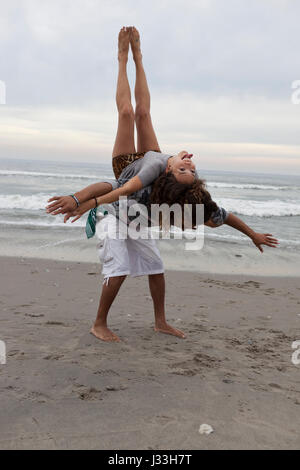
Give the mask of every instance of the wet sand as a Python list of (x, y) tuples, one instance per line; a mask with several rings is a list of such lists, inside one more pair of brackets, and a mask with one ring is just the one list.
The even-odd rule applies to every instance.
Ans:
[[(1, 257), (0, 340), (5, 341), (7, 349), (7, 363), (0, 366), (0, 449), (296, 449), (300, 447), (300, 366), (292, 363), (292, 342), (300, 339), (300, 278), (238, 276), (170, 271), (166, 273), (167, 289), (167, 318), (171, 324), (183, 330), (188, 337), (183, 340), (154, 332), (152, 304), (146, 278), (126, 279), (111, 311), (110, 326), (121, 338), (121, 343), (103, 343), (89, 333), (97, 309), (102, 280), (99, 264), (62, 262), (58, 261)], [(208, 435), (199, 435), (199, 425), (209, 423), (215, 431)]]

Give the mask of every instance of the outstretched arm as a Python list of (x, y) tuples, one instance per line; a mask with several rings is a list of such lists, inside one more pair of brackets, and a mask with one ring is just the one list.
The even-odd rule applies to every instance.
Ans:
[[(97, 198), (97, 205), (111, 203), (117, 201), (120, 196), (127, 196), (137, 191), (143, 187), (143, 185), (139, 177), (135, 176), (122, 186), (112, 191), (112, 185), (109, 183), (95, 183), (74, 194), (77, 198), (80, 204), (80, 205), (90, 200), (95, 197)], [(54, 202), (46, 207), (47, 213), (51, 213), (52, 215), (63, 214), (77, 210), (77, 205), (74, 199), (70, 196), (55, 196), (48, 200), (48, 202)], [(96, 205), (94, 200), (93, 207)]]
[[(257, 233), (239, 218), (233, 214), (229, 213), (226, 218), (224, 222), (226, 224), (243, 233), (248, 236), (259, 250), (263, 253), (263, 249), (261, 245), (266, 245), (275, 248), (278, 243), (278, 239), (274, 238), (272, 234), (266, 233)], [(210, 220), (204, 225), (212, 227), (218, 226)]]
[[(52, 215), (63, 214), (75, 210), (77, 207), (76, 201), (70, 196), (54, 196), (48, 200), (49, 203), (52, 202), (52, 204), (50, 204), (46, 207), (47, 213), (51, 213)], [(73, 195), (77, 198), (80, 204), (82, 204), (90, 200), (95, 197), (103, 195), (112, 191), (112, 185), (107, 182), (100, 182), (88, 186)], [(95, 206), (95, 199), (94, 204)]]
[(99, 197), (97, 197), (97, 205), (107, 204), (112, 203), (119, 200), (120, 196), (128, 196), (132, 194), (142, 188), (143, 186), (141, 179), (137, 176), (134, 176), (122, 186), (114, 190), (109, 193)]
[[(114, 190), (103, 196), (97, 197), (97, 206), (114, 202), (118, 200), (120, 196), (127, 196), (137, 191), (143, 187), (143, 185), (139, 177), (135, 176), (122, 186)], [(65, 222), (71, 218), (69, 217), (75, 217), (71, 222), (75, 222), (85, 213), (91, 209), (95, 207), (95, 199), (90, 199), (82, 204), (77, 208), (71, 211), (67, 211), (63, 221)]]

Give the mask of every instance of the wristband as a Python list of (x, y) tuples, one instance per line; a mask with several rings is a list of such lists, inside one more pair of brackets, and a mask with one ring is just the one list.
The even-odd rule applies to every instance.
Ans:
[(99, 207), (98, 206), (97, 198), (95, 197), (94, 196), (95, 201), (96, 205), (95, 203), (95, 208)]
[(77, 207), (78, 208), (80, 204), (78, 198), (74, 195), (68, 195), (71, 197), (75, 200)]

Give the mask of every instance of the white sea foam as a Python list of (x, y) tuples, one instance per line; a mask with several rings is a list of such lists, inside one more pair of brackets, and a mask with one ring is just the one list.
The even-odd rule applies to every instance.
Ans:
[[(50, 217), (43, 217), (36, 217), (32, 218), (26, 217), (21, 217), (17, 219), (2, 219), (0, 216), (0, 227), (14, 228), (17, 226), (24, 229), (34, 229), (43, 230), (56, 229), (65, 231), (66, 229), (69, 230), (79, 229), (84, 232), (86, 220), (82, 218), (78, 220), (73, 224), (69, 221), (65, 224), (63, 221), (62, 216)], [(235, 243), (244, 245), (244, 244), (249, 242), (249, 238), (242, 234), (218, 233), (215, 230), (207, 229), (205, 231), (205, 239), (208, 241), (230, 244)], [(300, 240), (286, 239), (278, 237), (279, 247), (284, 247), (293, 249), (297, 249), (300, 245)], [(169, 245), (164, 245), (162, 249), (164, 251), (172, 251), (174, 247), (173, 243), (177, 240), (173, 240)], [(72, 238), (58, 242), (53, 245), (68, 242), (73, 243), (74, 239)], [(152, 232), (161, 232), (161, 230), (157, 227), (153, 227)], [(181, 232), (181, 229), (175, 230), (173, 228), (172, 232), (178, 231)], [(81, 235), (80, 240), (85, 239), (85, 237)]]
[[(3, 164), (0, 159), (0, 216), (1, 252), (5, 255), (22, 255), (48, 257), (84, 261), (95, 261), (94, 243), (86, 242), (84, 230), (86, 215), (72, 224), (70, 220), (64, 225), (63, 215), (55, 216), (48, 215), (45, 210), (49, 198), (58, 194), (69, 194), (73, 191), (98, 181), (110, 181), (114, 178), (110, 167), (103, 164), (65, 165), (64, 162), (55, 164), (42, 162), (7, 162)], [(287, 177), (283, 175), (259, 175), (256, 179), (254, 174), (239, 173), (233, 174), (218, 172), (210, 172), (207, 176), (207, 185), (218, 205), (238, 215), (255, 230), (272, 233), (280, 240), (279, 250), (265, 250), (264, 263), (267, 273), (281, 272), (299, 275), (300, 240), (297, 240), (300, 220), (300, 179), (295, 175)], [(254, 262), (253, 273), (257, 272), (255, 253), (250, 239), (244, 235), (225, 225), (216, 229), (205, 228), (205, 249), (188, 256), (184, 249), (184, 240), (160, 241), (160, 247), (167, 267), (175, 269), (192, 269), (199, 270), (199, 265), (210, 270), (234, 269), (249, 272), (249, 266)], [(236, 259), (234, 253), (242, 253), (243, 257)], [(200, 262), (198, 257), (205, 256), (206, 262)], [(282, 223), (282, 216), (292, 215)], [(12, 235), (17, 227), (19, 236)], [(220, 258), (227, 261), (220, 263)]]
[(0, 195), (0, 209), (13, 209), (34, 210), (45, 210), (46, 205), (48, 205), (48, 199), (55, 194), (36, 193), (38, 194), (30, 195), (13, 194), (5, 195)]
[[(99, 170), (99, 175), (89, 174), (70, 174), (51, 172), (20, 171), (18, 170), (0, 170), (0, 176), (22, 176), (50, 178), (54, 178), (63, 180), (66, 179), (75, 179), (98, 180), (104, 181), (105, 180), (110, 180), (114, 179), (113, 175), (102, 175)], [(277, 186), (273, 185), (250, 183), (239, 183), (207, 181), (207, 188), (222, 188), (245, 189), (268, 190), (279, 191), (296, 190), (300, 190), (300, 187), (296, 186)]]
[(79, 219), (75, 223), (71, 223), (71, 219), (64, 224), (62, 217), (56, 216), (50, 216), (36, 220), (37, 219), (31, 219), (26, 217), (13, 220), (11, 219), (0, 219), (0, 225), (13, 226), (11, 227), (17, 226), (24, 227), (24, 228), (28, 227), (45, 228), (56, 228), (65, 227), (69, 228), (80, 227), (80, 228), (85, 227), (86, 223), (84, 218)]
[(225, 208), (228, 211), (236, 213), (242, 215), (260, 217), (285, 216), (300, 216), (300, 200), (288, 200), (284, 201), (279, 199), (267, 200), (261, 201), (257, 200), (253, 200), (233, 198), (216, 198), (215, 200), (218, 205)]
[(111, 180), (115, 178), (111, 175), (100, 175), (99, 171), (99, 176), (97, 175), (73, 174), (54, 173), (48, 172), (36, 172), (28, 171), (6, 170), (0, 170), (0, 175), (7, 176), (19, 176), (42, 177), (48, 178), (67, 179), (85, 179), (101, 181)]
[[(236, 213), (241, 215), (261, 217), (284, 216), (300, 216), (300, 200), (295, 200), (293, 199), (284, 201), (279, 199), (275, 199), (262, 201), (233, 198), (219, 198), (215, 200), (219, 206), (223, 207), (228, 211)], [(15, 209), (35, 211), (44, 211), (49, 199), (53, 194), (38, 193), (33, 195), (24, 195), (18, 194), (0, 195), (0, 209)]]
[(231, 183), (207, 181), (207, 187), (210, 188), (224, 188), (245, 189), (267, 190), (281, 191), (292, 190), (300, 190), (300, 187), (294, 186), (279, 186), (262, 184), (242, 183)]

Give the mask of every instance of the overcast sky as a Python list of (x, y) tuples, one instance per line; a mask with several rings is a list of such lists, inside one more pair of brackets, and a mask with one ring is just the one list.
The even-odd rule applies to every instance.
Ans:
[[(117, 124), (115, 93), (117, 73), (117, 37), (121, 26), (134, 25), (140, 30), (144, 62), (152, 98), (152, 119), (162, 151), (168, 153), (176, 153), (183, 149), (195, 154), (197, 168), (288, 173), (300, 173), (300, 105), (292, 104), (292, 82), (300, 79), (300, 0), (294, 0), (71, 0), (0, 0), (0, 80), (6, 84), (6, 104), (0, 104), (0, 158), (21, 158), (70, 161), (110, 162)], [(129, 81), (134, 89), (134, 65), (130, 56), (128, 67)]]

